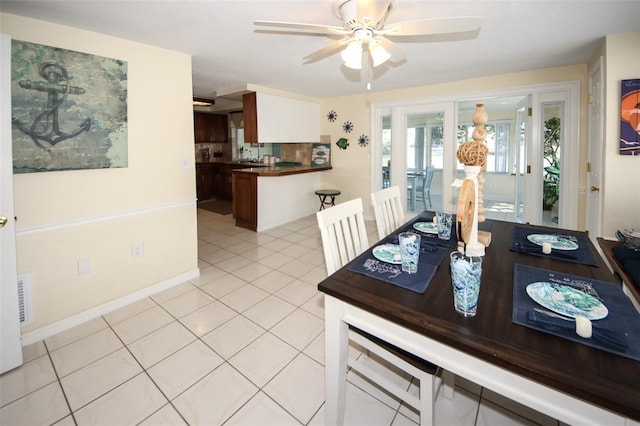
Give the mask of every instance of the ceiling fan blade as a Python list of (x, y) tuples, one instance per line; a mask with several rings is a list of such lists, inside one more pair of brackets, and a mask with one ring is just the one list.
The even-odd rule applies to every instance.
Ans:
[(337, 50), (342, 49), (348, 43), (349, 39), (348, 38), (335, 41), (318, 50), (313, 52), (309, 54), (304, 57), (305, 61), (304, 64), (316, 62), (329, 56), (333, 54)]
[(402, 36), (433, 35), (475, 31), (480, 28), (482, 19), (481, 17), (467, 16), (461, 17), (433, 18), (393, 23), (388, 25), (384, 30), (378, 31), (378, 33), (393, 37)]
[(396, 45), (396, 44), (389, 40), (384, 37), (380, 37), (375, 39), (380, 42), (383, 48), (391, 55), (391, 59), (395, 62), (398, 62), (406, 59), (405, 52)]
[(347, 31), (342, 27), (326, 25), (301, 23), (274, 21), (254, 21), (254, 25), (293, 29), (298, 30), (303, 30), (311, 33), (330, 34), (350, 34), (352, 31)]

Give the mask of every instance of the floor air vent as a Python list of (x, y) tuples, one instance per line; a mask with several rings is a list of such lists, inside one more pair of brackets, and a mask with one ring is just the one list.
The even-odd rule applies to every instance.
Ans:
[(28, 273), (18, 276), (18, 295), (19, 309), (20, 325), (23, 327), (30, 324), (32, 321), (31, 287), (31, 275)]

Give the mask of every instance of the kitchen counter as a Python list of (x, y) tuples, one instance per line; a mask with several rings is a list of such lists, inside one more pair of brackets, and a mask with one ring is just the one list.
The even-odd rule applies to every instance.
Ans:
[(318, 166), (309, 166), (305, 165), (288, 167), (274, 166), (262, 166), (254, 164), (254, 167), (234, 170), (234, 173), (246, 173), (253, 174), (264, 177), (269, 176), (273, 177), (315, 172), (331, 170), (332, 166), (326, 166), (322, 167)]
[(296, 220), (314, 213), (318, 210), (319, 201), (314, 191), (321, 188), (321, 173), (316, 173), (331, 170), (331, 166), (322, 167), (302, 166), (283, 167), (279, 166), (263, 166), (233, 170), (232, 175), (233, 197), (233, 212), (236, 225), (248, 229), (259, 232)]

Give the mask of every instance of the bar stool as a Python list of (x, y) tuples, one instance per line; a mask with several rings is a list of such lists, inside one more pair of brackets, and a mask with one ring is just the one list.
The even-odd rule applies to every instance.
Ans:
[[(315, 194), (319, 196), (320, 202), (320, 207), (319, 211), (323, 210), (326, 207), (331, 206), (335, 206), (335, 197), (341, 194), (340, 190), (328, 189), (315, 190)], [(330, 200), (326, 199), (330, 196)]]

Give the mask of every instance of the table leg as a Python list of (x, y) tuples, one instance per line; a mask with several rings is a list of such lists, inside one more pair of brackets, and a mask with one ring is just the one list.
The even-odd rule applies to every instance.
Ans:
[(348, 345), (348, 325), (341, 319), (342, 307), (341, 302), (330, 296), (325, 295), (324, 299), (325, 307), (325, 424), (338, 426), (344, 424), (344, 418), (346, 394)]

